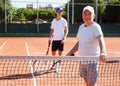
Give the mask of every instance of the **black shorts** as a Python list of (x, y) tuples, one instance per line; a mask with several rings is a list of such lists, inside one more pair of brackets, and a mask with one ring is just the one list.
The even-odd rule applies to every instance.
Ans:
[(61, 40), (59, 41), (52, 41), (52, 51), (54, 51), (58, 50), (63, 51), (64, 49), (64, 44), (61, 44)]

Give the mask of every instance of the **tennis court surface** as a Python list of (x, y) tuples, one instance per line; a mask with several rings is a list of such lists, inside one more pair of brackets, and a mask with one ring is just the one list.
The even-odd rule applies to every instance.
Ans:
[[(51, 51), (50, 51), (48, 56), (44, 56), (47, 50), (48, 44), (48, 38), (42, 37), (1, 37), (0, 40), (0, 86), (85, 86), (85, 84), (83, 80), (80, 76), (79, 71), (81, 64), (81, 62), (85, 61), (92, 62), (99, 62), (98, 73), (98, 77), (97, 81), (96, 86), (120, 86), (120, 41), (120, 37), (106, 37), (105, 39), (107, 50), (107, 51), (109, 58), (107, 62), (105, 63), (100, 63), (98, 59), (89, 57), (83, 58), (85, 57), (78, 57), (78, 53), (77, 52), (75, 57), (70, 57), (72, 56), (67, 57), (65, 56), (68, 51), (72, 48), (77, 41), (77, 39), (73, 37), (68, 37), (66, 41), (65, 48), (64, 52), (62, 57), (57, 57), (59, 56), (53, 57), (51, 55)], [(56, 63), (54, 63), (58, 61), (61, 61), (61, 69), (60, 73), (56, 73)]]

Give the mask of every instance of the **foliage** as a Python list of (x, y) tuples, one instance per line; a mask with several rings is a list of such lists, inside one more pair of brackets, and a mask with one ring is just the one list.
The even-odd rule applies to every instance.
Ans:
[(108, 0), (108, 4), (120, 4), (120, 0)]
[(53, 10), (39, 10), (39, 14), (40, 14), (39, 18), (45, 20), (49, 22), (52, 21), (52, 20), (55, 16), (55, 11)]
[(4, 8), (3, 10), (4, 6), (4, 5), (1, 1), (0, 4), (0, 20), (2, 21), (4, 18)]
[[(6, 8), (7, 16), (7, 20), (9, 23), (12, 18), (12, 21), (31, 21), (35, 22), (35, 21), (37, 18), (37, 12), (39, 16), (39, 19), (49, 22), (53, 21), (52, 20), (56, 15), (55, 11), (53, 10), (47, 10), (43, 9), (45, 10), (40, 9), (38, 10), (34, 9), (20, 8), (17, 9), (10, 4), (10, 0), (7, 0)], [(120, 21), (120, 0), (107, 0), (107, 4), (104, 4), (104, 0), (98, 0), (98, 19), (99, 21), (108, 22), (115, 22), (119, 23)], [(96, 0), (74, 0), (74, 22), (77, 23), (83, 22), (82, 21), (82, 13), (83, 7), (85, 7), (87, 5), (93, 6), (95, 10), (96, 6)], [(70, 0), (69, 3), (69, 15), (67, 13), (67, 7), (68, 3), (66, 4), (64, 9), (63, 12), (63, 17), (66, 18), (69, 16), (70, 23), (72, 22), (72, 0)], [(5, 6), (4, 2), (0, 2), (0, 22), (4, 22), (5, 20)]]
[(14, 16), (14, 20), (17, 21), (21, 21), (26, 19), (24, 12), (26, 11), (24, 11), (25, 9), (26, 8), (21, 8), (16, 10), (16, 14)]
[[(3, 22), (5, 19), (5, 10), (6, 10), (6, 16), (9, 21), (8, 17), (9, 17), (11, 12), (12, 12), (14, 8), (12, 6), (10, 2), (10, 0), (6, 0), (6, 4), (5, 6), (5, 1), (0, 1), (0, 20)], [(6, 8), (6, 9), (5, 9), (5, 8)]]
[(98, 7), (98, 11), (100, 15), (104, 14), (105, 7), (104, 0), (99, 0), (99, 2), (97, 3), (99, 3)]

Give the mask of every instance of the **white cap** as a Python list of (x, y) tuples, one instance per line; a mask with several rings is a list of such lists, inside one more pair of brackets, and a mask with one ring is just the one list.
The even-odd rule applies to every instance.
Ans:
[(93, 14), (94, 14), (94, 8), (91, 6), (87, 6), (83, 8), (83, 14), (84, 12), (84, 11), (88, 10), (89, 11)]

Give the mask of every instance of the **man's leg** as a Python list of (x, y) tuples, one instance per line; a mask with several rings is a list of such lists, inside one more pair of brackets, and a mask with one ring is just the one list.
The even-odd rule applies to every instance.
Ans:
[(84, 79), (86, 83), (86, 86), (95, 86), (95, 84), (97, 80), (98, 71), (97, 70), (97, 63), (89, 63), (91, 64), (87, 65), (87, 77), (85, 78)]
[(83, 77), (85, 82), (86, 86), (95, 86), (95, 85), (97, 78), (97, 72), (96, 67), (97, 69), (97, 63), (92, 63), (94, 64), (81, 64), (80, 67), (80, 76)]
[(61, 56), (62, 56), (62, 52), (64, 51), (58, 50), (58, 55)]
[(56, 51), (52, 51), (52, 56), (56, 56)]
[(86, 85), (87, 86), (94, 86), (96, 84), (94, 83), (90, 83), (88, 79), (89, 78), (84, 78)]

